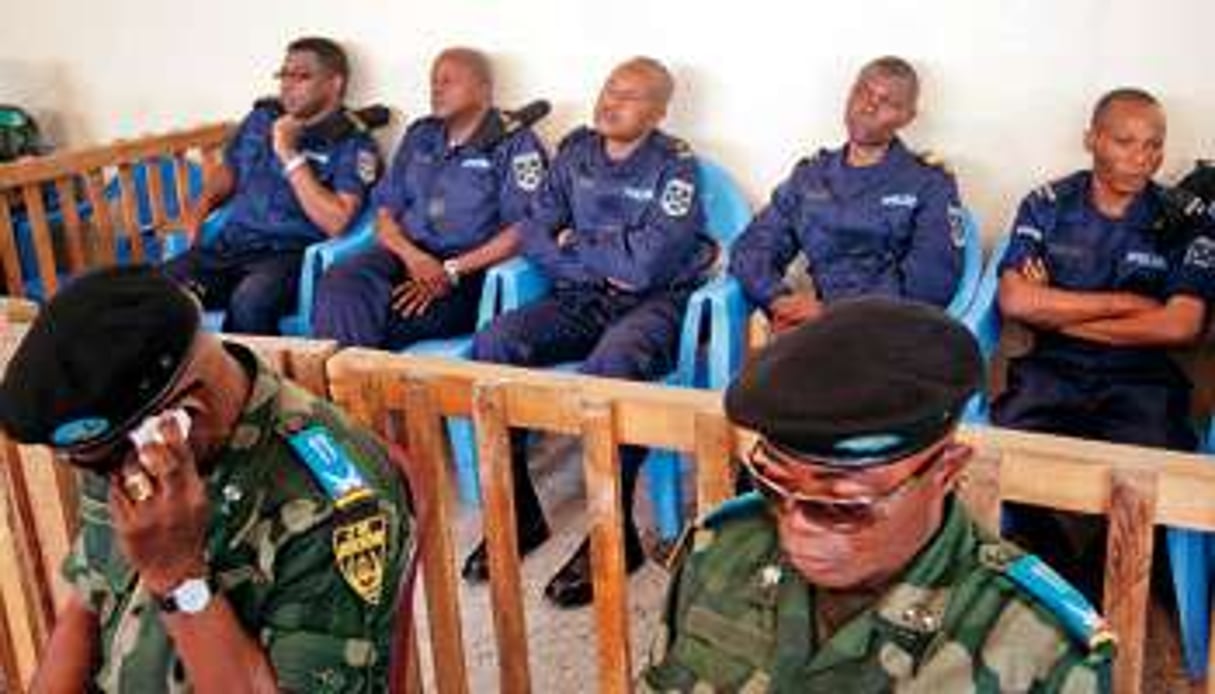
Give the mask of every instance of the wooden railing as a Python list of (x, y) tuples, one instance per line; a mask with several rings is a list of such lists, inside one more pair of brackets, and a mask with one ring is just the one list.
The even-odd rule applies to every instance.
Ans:
[[(54, 295), (61, 275), (72, 275), (89, 268), (117, 263), (121, 239), (130, 262), (146, 258), (140, 229), (151, 229), (158, 233), (181, 227), (180, 212), (191, 197), (189, 167), (201, 165), (204, 172), (214, 165), (232, 126), (220, 123), (162, 135), (151, 136), (0, 165), (0, 261), (9, 295), (22, 296), (28, 291), (27, 281), (38, 280), (44, 297)], [(37, 267), (37, 277), (26, 277), (19, 260), (17, 227), (27, 225)], [(137, 185), (136, 167), (144, 167), (146, 186)], [(172, 211), (166, 201), (171, 199), (178, 203)]]
[[(257, 340), (253, 347), (275, 354), (280, 368), (301, 377), (317, 392), (325, 390), (358, 421), (405, 445), (415, 465), (413, 491), (427, 496), (421, 579), (429, 631), (429, 653), (407, 653), (413, 663), (428, 657), (436, 691), (459, 693), (470, 690), (462, 623), (450, 494), (440, 493), (451, 485), (442, 416), (469, 415), (475, 422), (484, 500), (483, 521), (490, 561), (492, 619), (497, 646), (500, 689), (505, 692), (529, 692), (531, 677), (521, 575), (514, 532), (508, 428), (521, 427), (582, 436), (595, 577), (598, 689), (608, 692), (629, 691), (635, 667), (628, 639), (627, 580), (621, 531), (616, 445), (623, 442), (685, 451), (695, 462), (698, 511), (709, 509), (731, 494), (731, 460), (750, 443), (750, 433), (730, 427), (722, 413), (719, 394), (524, 369), (351, 350), (334, 353), (330, 344)], [(997, 527), (1001, 499), (1108, 516), (1110, 523), (1105, 612), (1120, 640), (1115, 679), (1119, 691), (1138, 692), (1144, 675), (1144, 648), (1153, 526), (1162, 524), (1215, 531), (1215, 467), (1200, 456), (977, 427), (962, 432), (979, 450), (963, 482), (963, 500), (984, 522)], [(62, 556), (71, 530), (69, 475), (54, 472), (39, 448), (11, 448), (5, 452), (5, 526), (0, 534), (0, 594), (8, 621), (0, 636), (0, 657), (10, 683), (26, 680), (51, 620), (50, 607), (62, 592), (50, 575)], [(411, 668), (411, 687), (420, 688), (419, 668)], [(320, 363), (326, 364), (326, 378), (318, 378)]]

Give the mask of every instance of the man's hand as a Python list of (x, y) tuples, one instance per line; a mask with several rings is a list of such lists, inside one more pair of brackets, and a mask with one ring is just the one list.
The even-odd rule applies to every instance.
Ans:
[(575, 240), (575, 231), (569, 227), (560, 231), (555, 238), (555, 242), (559, 249), (565, 250), (573, 244)]
[(296, 146), (303, 126), (302, 122), (290, 114), (284, 114), (274, 121), (272, 132), (272, 146), (276, 155), (282, 164), (286, 164), (289, 160), (298, 154)]
[(771, 327), (775, 335), (815, 319), (821, 315), (823, 308), (822, 303), (815, 297), (807, 292), (798, 292), (782, 295), (772, 301), (769, 307)]
[[(188, 578), (206, 576), (205, 541), (209, 516), (206, 488), (199, 474), (193, 454), (173, 418), (164, 418), (159, 429), (163, 441), (147, 443), (116, 473), (110, 488), (109, 507), (122, 553), (153, 595), (163, 596)], [(147, 475), (151, 494), (138, 501), (126, 490), (140, 487), (125, 480), (124, 476), (136, 476)]]
[(451, 288), (450, 282), (441, 289), (436, 290), (425, 284), (411, 280), (406, 280), (394, 288), (392, 296), (392, 309), (405, 318), (424, 314), (435, 300), (449, 293)]

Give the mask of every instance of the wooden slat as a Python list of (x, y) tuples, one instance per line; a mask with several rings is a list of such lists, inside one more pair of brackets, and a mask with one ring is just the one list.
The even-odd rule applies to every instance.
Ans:
[(1140, 690), (1144, 673), (1145, 644), (1157, 491), (1157, 476), (1150, 470), (1115, 470), (1111, 475), (1111, 491), (1109, 503), (1108, 544), (1104, 590), (1104, 612), (1119, 640), (1118, 655), (1114, 665), (1114, 688), (1120, 694), (1132, 694)]
[(85, 267), (85, 259), (82, 224), (78, 204), (75, 182), (76, 178), (66, 177), (55, 180), (55, 188), (57, 193), (64, 226), (64, 236), (67, 255), (68, 268), (73, 275), (81, 272)]
[(137, 190), (135, 184), (132, 167), (128, 164), (123, 164), (118, 166), (118, 177), (120, 188), (120, 210), (124, 230), (130, 245), (130, 256), (131, 262), (141, 262), (145, 257), (145, 253), (138, 214)]
[(3, 266), (5, 281), (10, 296), (21, 297), (25, 295), (23, 276), (21, 270), (13, 217), (7, 196), (0, 191), (0, 262)]
[(55, 258), (52, 232), (48, 223), (41, 185), (26, 185), (22, 192), (36, 256), (38, 270), (45, 298), (51, 298), (57, 290), (58, 279)]
[(590, 525), (594, 604), (599, 672), (599, 692), (624, 694), (630, 691), (631, 659), (629, 644), (629, 620), (621, 496), (620, 467), (611, 402), (598, 399), (587, 399), (581, 403), (581, 412), (588, 516)]
[(490, 575), (490, 592), (497, 646), (500, 690), (507, 694), (523, 694), (530, 691), (529, 657), (520, 572), (509, 436), (507, 425), (506, 388), (500, 382), (477, 385), (473, 395), (473, 413), (483, 493), (483, 523)]
[(160, 135), (147, 136), (129, 140), (121, 140), (104, 146), (61, 152), (12, 163), (0, 164), (0, 189), (14, 188), (31, 183), (39, 183), (120, 164), (133, 164), (141, 160), (168, 152), (200, 148), (205, 151), (222, 147), (233, 127), (231, 123), (217, 123)]
[[(326, 368), (328, 360), (337, 352), (337, 343), (329, 340), (313, 340), (301, 338), (236, 334), (225, 334), (221, 337), (227, 341), (239, 343), (251, 349), (264, 358), (278, 365), (280, 373), (319, 397), (330, 398)], [(352, 403), (353, 407), (366, 407), (368, 403)], [(372, 428), (374, 422), (369, 418), (364, 424)]]
[(84, 173), (88, 201), (92, 209), (91, 223), (96, 232), (91, 249), (97, 255), (94, 265), (107, 266), (116, 264), (116, 249), (113, 224), (110, 206), (105, 194), (105, 184), (100, 170), (90, 170)]
[(21, 689), (21, 677), (13, 635), (7, 619), (9, 613), (2, 591), (0, 591), (0, 693), (17, 692)]
[(164, 154), (150, 157), (144, 161), (145, 172), (151, 215), (150, 222), (155, 232), (159, 234), (166, 228), (167, 214), (165, 207), (165, 192), (166, 186), (162, 176), (161, 162)]
[(187, 158), (184, 151), (174, 151), (172, 158), (173, 181), (178, 205), (179, 214), (177, 218), (169, 221), (169, 228), (180, 228), (184, 226), (184, 219), (192, 200), (190, 195)]
[(409, 455), (416, 473), (410, 477), (413, 494), (427, 494), (426, 510), (428, 518), (418, 518), (417, 527), (427, 529), (422, 545), (422, 567), (424, 574), (434, 676), (438, 691), (444, 694), (464, 694), (468, 691), (458, 593), (458, 580), (455, 569), (455, 552), (451, 529), (454, 524), (448, 491), (450, 483), (448, 470), (444, 430), (428, 382), (418, 379), (411, 379), (405, 383), (408, 418)]
[(0, 461), (3, 465), (0, 475), (0, 494), (2, 498), (19, 580), (26, 608), (25, 620), (29, 626), (34, 643), (40, 647), (48, 634), (55, 615), (54, 602), (51, 592), (50, 576), (45, 567), (29, 487), (26, 481), (24, 468), (15, 443), (0, 433)]
[(971, 514), (983, 527), (992, 532), (998, 534), (1001, 526), (1001, 458), (998, 450), (989, 448), (977, 450), (965, 468), (959, 488), (959, 495)]
[(697, 507), (698, 515), (702, 517), (734, 494), (732, 462), (732, 454), (735, 448), (733, 430), (723, 415), (700, 413), (695, 417), (696, 443)]

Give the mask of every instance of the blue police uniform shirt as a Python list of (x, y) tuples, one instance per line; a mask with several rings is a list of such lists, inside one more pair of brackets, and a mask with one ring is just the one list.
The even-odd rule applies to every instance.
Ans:
[[(647, 292), (697, 282), (716, 257), (716, 245), (706, 233), (695, 157), (687, 143), (655, 130), (625, 160), (612, 162), (604, 150), (604, 138), (590, 128), (579, 128), (563, 140), (550, 171), (537, 192), (523, 226), (523, 253), (559, 285), (602, 285), (607, 281), (635, 292)], [(565, 228), (573, 231), (572, 242), (558, 248), (555, 237)]]
[[(1162, 189), (1153, 182), (1135, 198), (1121, 219), (1110, 219), (1100, 213), (1090, 201), (1091, 172), (1082, 171), (1037, 189), (1022, 201), (1015, 219), (1008, 248), (999, 266), (1000, 272), (1018, 268), (1031, 257), (1043, 260), (1052, 286), (1071, 291), (1127, 291), (1165, 302), (1174, 295), (1187, 294), (1209, 302), (1215, 297), (1215, 224), (1209, 216), (1196, 232), (1165, 231), (1160, 223), (1162, 210)], [(1164, 349), (1138, 346), (1118, 347), (1066, 336), (1053, 331), (1037, 331), (1032, 356), (1059, 360), (1082, 367), (1103, 369), (1106, 373), (1152, 371), (1168, 367), (1168, 355)]]
[[(246, 117), (225, 150), (225, 162), (235, 176), (235, 192), (229, 203), (231, 213), (220, 235), (220, 243), (226, 247), (244, 250), (300, 250), (310, 244), (327, 239), (327, 234), (309, 219), (283, 171), (283, 165), (272, 148), (272, 127), (279, 114), (278, 108), (260, 105)], [(363, 200), (378, 176), (380, 163), (376, 144), (368, 134), (356, 132), (335, 142), (323, 137), (311, 126), (301, 133), (297, 146), (320, 183), (332, 191), (354, 195)], [(341, 112), (330, 117), (343, 118)]]
[(896, 139), (878, 164), (857, 168), (846, 163), (847, 149), (821, 150), (816, 156), (798, 162), (791, 175), (776, 188), (768, 205), (757, 215), (731, 249), (731, 272), (741, 283), (749, 299), (763, 307), (790, 290), (784, 280), (786, 268), (800, 251), (805, 256), (819, 297), (826, 302), (857, 295), (900, 296), (944, 306), (951, 301), (961, 274), (964, 227), (957, 188), (953, 177), (939, 167), (927, 164)]
[(372, 200), (377, 208), (387, 210), (412, 241), (434, 256), (451, 257), (481, 245), (502, 229), (522, 219), (532, 195), (543, 180), (548, 161), (543, 146), (532, 130), (523, 127), (487, 149), (466, 145), (449, 147), (446, 127), (441, 119), (430, 117), (414, 122), (403, 138), (388, 174), (375, 189)]

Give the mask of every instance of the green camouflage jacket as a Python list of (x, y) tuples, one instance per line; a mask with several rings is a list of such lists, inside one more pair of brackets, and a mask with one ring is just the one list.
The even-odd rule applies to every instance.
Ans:
[(835, 694), (858, 692), (1088, 692), (1109, 690), (1110, 646), (1088, 647), (1089, 634), (1068, 635), (1057, 616), (1007, 575), (1007, 569), (1023, 552), (982, 532), (958, 503), (951, 500), (943, 527), (905, 572), (876, 602), (823, 639), (816, 634), (815, 601), (820, 593), (782, 561), (775, 525), (762, 500), (751, 500), (703, 522), (692, 535), (692, 546), (673, 579), (663, 624), (640, 682), (642, 691), (825, 692)]
[[(334, 407), (275, 375), (243, 347), (228, 345), (229, 351), (256, 374), (249, 399), (226, 447), (217, 456), (207, 483), (211, 512), (207, 544), (211, 578), (248, 632), (263, 644), (283, 690), (305, 692), (386, 692), (393, 619), (400, 576), (415, 538), (404, 487), (381, 446), (368, 433), (351, 425)], [(99, 618), (101, 655), (93, 684), (100, 691), (140, 693), (190, 691), (183, 667), (160, 620), (158, 607), (120, 553), (109, 519), (107, 479), (87, 473), (82, 476), (79, 534), (62, 572)], [(375, 602), (359, 596), (336, 559), (341, 517), (311, 469), (287, 442), (299, 429), (320, 425), (346, 454), (373, 494), (368, 508), (382, 512), (385, 522), (376, 527), (385, 550), (377, 569), (375, 557), (354, 552), (366, 576), (378, 574), (382, 588)]]

